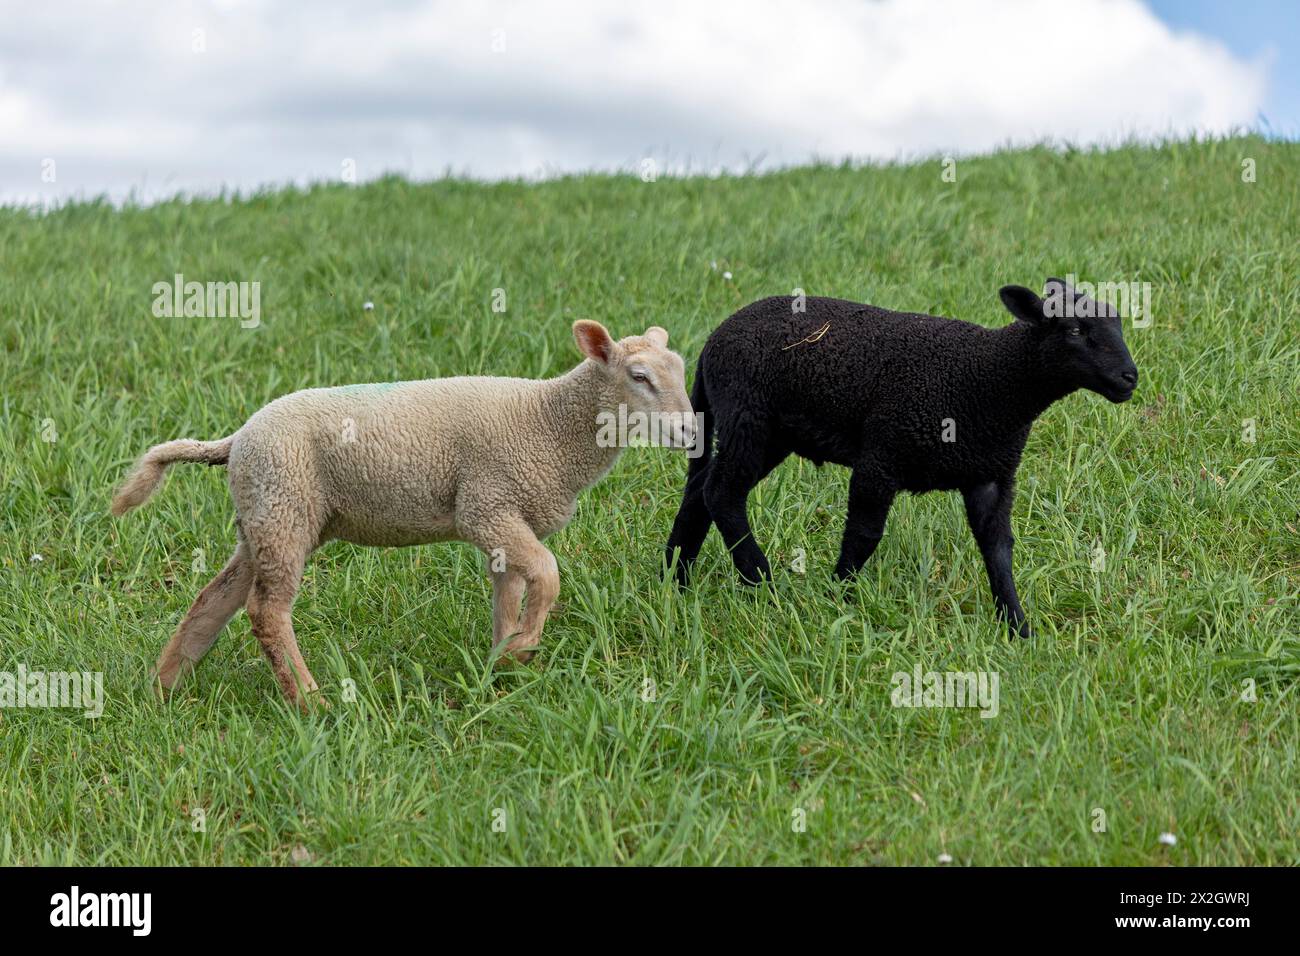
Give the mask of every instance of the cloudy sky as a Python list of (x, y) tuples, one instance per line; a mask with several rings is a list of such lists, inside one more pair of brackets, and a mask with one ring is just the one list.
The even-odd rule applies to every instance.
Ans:
[(142, 198), (354, 177), (360, 182), (389, 171), (424, 179), (449, 172), (483, 178), (542, 176), (591, 169), (636, 169), (650, 157), (660, 170), (766, 169), (820, 159), (875, 159), (971, 152), (1046, 138), (1096, 144), (1134, 136), (1258, 127), (1295, 138), (1300, 127), (1300, 5), (1293, 0), (804, 0), (658, 0), (647, 2), (440, 0), (286, 3), (239, 0), (39, 3), (0, 0), (0, 203), (41, 202), (98, 195)]

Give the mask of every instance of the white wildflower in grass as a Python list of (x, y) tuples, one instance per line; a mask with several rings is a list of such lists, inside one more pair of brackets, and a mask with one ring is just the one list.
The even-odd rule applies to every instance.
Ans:
[(953, 862), (953, 857), (947, 853), (941, 853), (938, 857), (938, 863), (941, 865), (946, 865)]
[(30, 563), (38, 563), (43, 562), (44, 558), (40, 553), (33, 553), (30, 557)]
[(732, 278), (732, 273), (729, 271), (724, 271), (723, 276), (724, 280), (730, 281)]
[(374, 303), (370, 301), (366, 301), (363, 305), (363, 310), (368, 311), (373, 311), (374, 307)]
[(1163, 845), (1172, 846), (1176, 845), (1177, 841), (1177, 837), (1172, 833), (1168, 832), (1164, 832), (1159, 835), (1158, 842)]

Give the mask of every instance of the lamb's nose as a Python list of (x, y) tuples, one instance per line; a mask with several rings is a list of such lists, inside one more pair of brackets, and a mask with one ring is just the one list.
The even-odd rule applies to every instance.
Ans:
[(1121, 373), (1121, 379), (1131, 387), (1136, 387), (1138, 380), (1138, 373), (1135, 368)]

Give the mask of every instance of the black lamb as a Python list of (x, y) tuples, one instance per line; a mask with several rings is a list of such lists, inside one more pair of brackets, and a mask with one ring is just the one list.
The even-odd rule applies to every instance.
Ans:
[(716, 522), (743, 580), (752, 584), (771, 576), (769, 562), (752, 535), (745, 504), (750, 490), (793, 451), (819, 465), (828, 461), (852, 468), (847, 518), (835, 574), (840, 580), (853, 576), (878, 546), (893, 499), (901, 491), (961, 490), (971, 530), (981, 550), (995, 602), (1014, 635), (1031, 636), (1013, 581), (1011, 515), (1015, 475), (1031, 426), (1049, 405), (1080, 388), (1089, 389), (1118, 404), (1131, 398), (1139, 376), (1123, 338), (1120, 318), (1113, 308), (1076, 292), (1059, 279), (1048, 279), (1044, 299), (1023, 286), (1003, 286), (999, 297), (1017, 321), (997, 329), (925, 314), (901, 313), (839, 299), (774, 297), (755, 302), (732, 315), (707, 340), (697, 366), (691, 405), (704, 416), (702, 455), (691, 461), (682, 503), (669, 538), (666, 557), (683, 587), (710, 527)]

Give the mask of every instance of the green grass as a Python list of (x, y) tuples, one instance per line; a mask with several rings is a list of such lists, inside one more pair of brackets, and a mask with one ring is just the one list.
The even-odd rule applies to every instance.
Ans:
[[(817, 167), (742, 178), (575, 177), (541, 184), (389, 181), (122, 210), (87, 202), (43, 215), (0, 210), (2, 362), (0, 668), (103, 671), (107, 708), (97, 721), (68, 710), (0, 710), (0, 862), (12, 864), (793, 863), (982, 864), (1300, 863), (1300, 608), (1300, 419), (1300, 145), (1242, 138), (1092, 152), (1015, 151), (958, 163), (958, 183), (943, 183), (938, 161), (876, 168)], [(905, 498), (894, 508), (883, 545), (843, 600), (828, 594), (844, 511), (848, 472), (791, 459), (750, 497), (755, 532), (780, 570), (770, 590), (738, 587), (716, 533), (705, 547), (694, 590), (682, 596), (656, 578), (686, 464), (666, 450), (631, 449), (550, 542), (564, 581), (539, 665), (494, 674), (489, 667), (490, 597), (483, 559), (465, 544), (378, 551), (332, 543), (312, 560), (294, 615), (303, 652), (334, 706), (306, 717), (285, 708), (242, 614), (169, 705), (151, 697), (147, 672), (190, 601), (234, 546), (223, 470), (180, 465), (147, 507), (118, 522), (107, 517), (109, 493), (139, 452), (164, 438), (226, 436), (268, 400), (299, 387), (474, 373), (555, 376), (576, 362), (571, 321), (595, 317), (619, 336), (663, 324), (691, 366), (711, 328), (758, 296), (803, 290), (1004, 325), (997, 287), (1072, 272), (1090, 280), (1152, 282), (1154, 325), (1126, 332), (1143, 384), (1127, 406), (1080, 392), (1047, 411), (1029, 440), (1013, 522), (1019, 585), (1038, 637), (1006, 641), (956, 495)], [(151, 286), (180, 272), (192, 280), (260, 280), (262, 321), (153, 317)], [(999, 673), (1000, 714), (890, 706), (891, 674), (922, 668)], [(1258, 182), (1241, 182), (1242, 158), (1256, 159)], [(507, 312), (492, 312), (492, 289), (506, 289)], [(807, 574), (787, 569), (802, 548)]]

